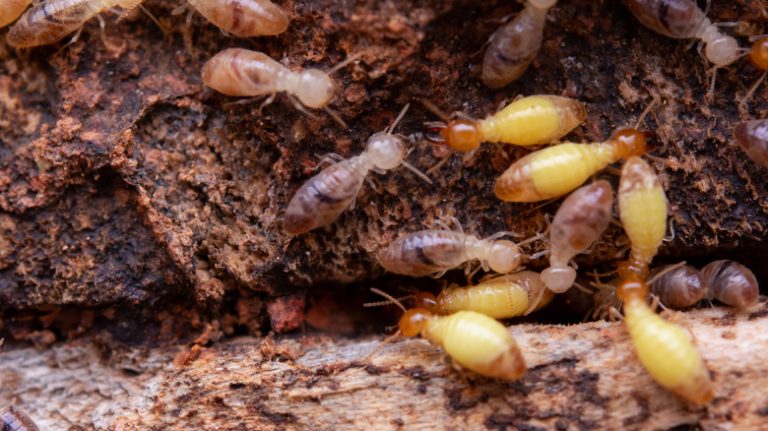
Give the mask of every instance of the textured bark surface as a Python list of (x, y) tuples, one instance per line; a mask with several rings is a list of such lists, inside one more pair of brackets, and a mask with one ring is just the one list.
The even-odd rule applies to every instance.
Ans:
[[(2, 400), (28, 406), (52, 429), (66, 428), (64, 416), (75, 426), (102, 428), (120, 414), (156, 427), (196, 420), (213, 430), (217, 417), (236, 430), (239, 423), (300, 428), (310, 416), (327, 426), (336, 414), (353, 429), (359, 418), (398, 422), (498, 428), (527, 426), (593, 428), (626, 420), (640, 428), (688, 423), (711, 427), (755, 420), (768, 404), (747, 388), (765, 381), (765, 359), (754, 353), (766, 330), (763, 317), (738, 320), (739, 336), (731, 341), (707, 323), (706, 313), (690, 317), (713, 371), (734, 370), (720, 392), (744, 403), (720, 401), (704, 411), (690, 412), (653, 386), (625, 349), (613, 349), (612, 341), (569, 348), (582, 333), (615, 333), (621, 347), (624, 335), (617, 326), (515, 327), (515, 333), (529, 333), (532, 364), (556, 364), (531, 371), (529, 383), (467, 385), (458, 374), (448, 372), (441, 355), (417, 342), (398, 343), (380, 353), (384, 369), (327, 365), (360, 362), (372, 341), (296, 336), (278, 340), (273, 352), (268, 338), (214, 343), (226, 337), (288, 331), (305, 326), (350, 337), (393, 323), (395, 316), (361, 309), (368, 286), (437, 288), (438, 281), (384, 277), (373, 253), (400, 235), (456, 217), (467, 231), (483, 236), (511, 229), (521, 240), (543, 230), (558, 205), (501, 204), (492, 194), (493, 179), (526, 150), (485, 144), (470, 161), (454, 154), (430, 174), (436, 184), (428, 185), (403, 168), (372, 179), (377, 187), (364, 186), (355, 206), (331, 226), (293, 239), (281, 230), (279, 219), (292, 194), (314, 172), (319, 156), (332, 151), (346, 157), (361, 152), (369, 135), (385, 128), (408, 101), (413, 105), (397, 131), (407, 134), (422, 131), (422, 122), (437, 119), (417, 101), (425, 97), (447, 112), (460, 111), (481, 118), (520, 94), (551, 93), (577, 98), (588, 105), (588, 120), (568, 138), (575, 141), (602, 140), (617, 126), (633, 124), (654, 99), (658, 100), (641, 126), (653, 133), (650, 162), (659, 173), (670, 200), (674, 237), (662, 247), (660, 260), (704, 262), (725, 256), (753, 267), (763, 284), (768, 280), (768, 187), (765, 170), (751, 163), (732, 142), (731, 129), (740, 119), (766, 117), (768, 86), (761, 87), (745, 111), (736, 102), (761, 74), (745, 60), (719, 71), (714, 99), (706, 101), (708, 66), (686, 42), (667, 39), (640, 26), (619, 2), (567, 1), (553, 8), (539, 56), (521, 80), (495, 92), (481, 86), (479, 50), (503, 17), (521, 9), (515, 2), (278, 0), (293, 18), (288, 32), (276, 37), (243, 40), (227, 37), (199, 16), (171, 15), (178, 3), (148, 0), (145, 5), (161, 25), (138, 12), (119, 20), (108, 12), (104, 43), (96, 22), (89, 22), (78, 42), (18, 52), (6, 46), (0, 30), (0, 294), (5, 372), (21, 372), (18, 387), (2, 383)], [(282, 96), (259, 112), (259, 103), (240, 104), (201, 85), (201, 64), (221, 49), (234, 46), (260, 50), (293, 66), (328, 68), (354, 54), (360, 58), (334, 75), (340, 87), (333, 107), (351, 127), (346, 131), (323, 112), (307, 117)], [(749, 35), (765, 33), (767, 1), (712, 2), (712, 21), (745, 21), (729, 31), (746, 44)], [(611, 226), (603, 241), (578, 261), (582, 268), (610, 269), (627, 245), (620, 226)], [(15, 361), (25, 361), (65, 385), (70, 367), (88, 389), (64, 388), (47, 398), (24, 395), (39, 374), (24, 374)], [(447, 159), (441, 149), (419, 142), (407, 160), (424, 171)], [(165, 368), (179, 345), (211, 346), (187, 367)], [(534, 318), (543, 322), (579, 319), (584, 310), (563, 302)], [(303, 388), (293, 400), (305, 409), (295, 412), (276, 394), (289, 385), (306, 385), (314, 376), (330, 389)], [(386, 370), (403, 362), (424, 367), (423, 379)], [(176, 380), (194, 396), (211, 397), (188, 403), (172, 388)], [(340, 391), (339, 404), (324, 405), (322, 390)], [(540, 359), (566, 349), (575, 352), (565, 361)], [(240, 369), (207, 368), (218, 361), (235, 361)], [(598, 384), (597, 398), (573, 392)], [(630, 401), (633, 385), (645, 391), (643, 401)], [(282, 358), (305, 363), (285, 372)], [(230, 399), (218, 393), (230, 390), (252, 399)], [(86, 333), (95, 347), (73, 340)], [(368, 392), (364, 403), (355, 393), (357, 385)], [(609, 172), (598, 175), (616, 185), (618, 178)], [(538, 242), (525, 251), (534, 253), (546, 245)], [(47, 350), (24, 350), (25, 342)], [(734, 367), (749, 363), (741, 376)], [(254, 364), (267, 367), (263, 378)], [(526, 264), (541, 269), (542, 260)]]
[(20, 404), (46, 429), (164, 430), (171, 429), (226, 430), (269, 429), (357, 430), (362, 429), (513, 429), (524, 430), (669, 429), (760, 429), (768, 419), (768, 369), (764, 366), (768, 358), (768, 304), (764, 303), (750, 313), (736, 315), (720, 307), (676, 315), (692, 332), (713, 375), (717, 396), (705, 410), (688, 406), (657, 386), (638, 363), (622, 323), (599, 322), (572, 326), (522, 324), (510, 328), (523, 349), (529, 370), (521, 380), (509, 384), (470, 376), (453, 369), (443, 353), (423, 340), (399, 340), (370, 355), (380, 344), (380, 338), (331, 338), (315, 335), (280, 338), (238, 338), (203, 349), (172, 346), (142, 350), (116, 350), (107, 355), (93, 344), (77, 342), (39, 352), (28, 348), (0, 354), (0, 400)]

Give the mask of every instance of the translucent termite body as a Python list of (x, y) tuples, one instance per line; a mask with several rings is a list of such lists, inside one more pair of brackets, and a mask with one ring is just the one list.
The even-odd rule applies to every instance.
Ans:
[(715, 396), (709, 373), (699, 353), (687, 331), (678, 325), (666, 321), (655, 313), (647, 304), (648, 288), (644, 281), (634, 280), (624, 280), (618, 285), (617, 294), (623, 303), (624, 320), (639, 359), (645, 368), (657, 383), (684, 399), (696, 405), (705, 405)]
[(658, 33), (671, 38), (680, 39), (699, 39), (705, 46), (705, 55), (710, 62), (717, 66), (727, 66), (739, 58), (741, 52), (737, 41), (732, 37), (722, 33), (718, 27), (714, 25), (693, 0), (624, 0), (625, 4), (641, 24)]
[(416, 172), (429, 182), (429, 179), (405, 162), (406, 146), (403, 137), (391, 133), (408, 108), (407, 104), (392, 125), (385, 131), (376, 133), (369, 138), (365, 149), (361, 154), (328, 166), (303, 184), (290, 200), (283, 219), (284, 228), (290, 234), (300, 234), (330, 224), (336, 220), (342, 212), (352, 205), (362, 186), (363, 182), (371, 170), (383, 173), (403, 165)]
[(455, 362), (467, 369), (488, 377), (506, 380), (518, 380), (526, 371), (525, 361), (515, 340), (500, 322), (484, 314), (472, 311), (461, 311), (445, 316), (437, 315), (423, 308), (414, 308), (405, 312), (399, 322), (399, 330), (402, 335), (410, 337), (420, 335), (424, 338), (442, 347)]
[(0, 430), (5, 431), (39, 431), (39, 429), (33, 421), (21, 410), (13, 406), (8, 406), (0, 410)]
[(620, 269), (620, 276), (624, 279), (645, 280), (648, 274), (648, 268), (665, 236), (667, 223), (668, 206), (666, 196), (657, 175), (649, 165), (639, 157), (631, 157), (623, 166), (620, 181), (618, 195), (620, 218), (624, 229), (631, 242), (631, 247), (629, 259)]
[(55, 43), (82, 27), (84, 23), (107, 9), (118, 6), (126, 10), (132, 9), (140, 4), (144, 0), (48, 0), (39, 3), (27, 10), (11, 28), (7, 36), (7, 40), (10, 45), (19, 48), (26, 48)]
[(426, 308), (432, 313), (444, 315), (455, 313), (459, 311), (471, 311), (480, 313), (496, 319), (502, 319), (526, 315), (541, 308), (550, 302), (553, 296), (545, 287), (538, 273), (530, 271), (523, 271), (512, 274), (508, 274), (484, 280), (477, 284), (464, 287), (452, 285), (441, 291), (437, 297), (428, 292), (420, 292), (415, 295), (417, 308)]
[(660, 302), (665, 306), (675, 309), (683, 309), (692, 306), (697, 303), (705, 297), (707, 293), (707, 286), (701, 272), (695, 268), (689, 265), (670, 265), (658, 269), (651, 274), (650, 288), (652, 293), (658, 297)]
[(573, 285), (577, 275), (575, 270), (567, 263), (576, 255), (583, 252), (599, 239), (609, 224), (612, 216), (613, 192), (611, 185), (606, 180), (599, 180), (589, 185), (579, 188), (565, 199), (556, 214), (550, 227), (550, 266), (541, 273), (541, 277), (548, 289), (556, 293), (563, 293)]
[(281, 92), (285, 92), (296, 97), (303, 105), (309, 108), (324, 108), (330, 103), (335, 93), (336, 86), (329, 74), (318, 69), (304, 69), (300, 71), (292, 71), (263, 53), (239, 48), (229, 48), (220, 52), (206, 62), (201, 73), (204, 84), (225, 95), (248, 97), (271, 95)]
[(531, 153), (513, 163), (495, 182), (494, 193), (499, 199), (511, 202), (535, 202), (560, 197), (578, 188), (593, 175), (614, 162), (644, 153), (646, 146), (645, 135), (636, 129), (627, 128), (617, 130), (607, 142), (586, 144), (566, 143), (545, 148)]
[(544, 29), (548, 10), (556, 4), (558, 0), (526, 0), (524, 9), (512, 20), (494, 32), (490, 38), (488, 47), (484, 56), (481, 79), (486, 86), (493, 89), (501, 88), (516, 80), (523, 74), (535, 57), (542, 43)]
[(31, 4), (33, 0), (5, 0), (0, 3), (0, 28), (10, 24), (16, 20), (27, 8)]
[(701, 272), (703, 277), (708, 288), (707, 297), (715, 299), (727, 305), (735, 307), (739, 309), (746, 309), (757, 303), (759, 299), (759, 287), (755, 276), (748, 268), (736, 262), (728, 260), (719, 260), (706, 265)]
[(424, 230), (411, 233), (399, 238), (378, 254), (378, 261), (387, 271), (399, 274), (418, 277), (442, 273), (457, 267), (468, 261), (478, 259), (485, 270), (489, 269), (498, 273), (508, 273), (520, 266), (522, 254), (519, 248), (514, 242), (507, 240), (483, 239), (460, 232), (448, 230)]
[(481, 120), (474, 120), (460, 118), (444, 123), (429, 123), (440, 133), (436, 142), (444, 143), (453, 150), (463, 152), (474, 150), (483, 142), (496, 142), (522, 146), (548, 144), (563, 137), (584, 121), (586, 117), (586, 110), (583, 104), (570, 98), (551, 95), (533, 95), (514, 101), (495, 114)]
[(768, 120), (755, 120), (743, 122), (736, 126), (734, 130), (734, 135), (735, 139), (738, 144), (752, 161), (768, 169)]
[(187, 0), (195, 9), (209, 21), (226, 32), (239, 37), (268, 36), (281, 34), (288, 28), (289, 18), (283, 10), (269, 0)]

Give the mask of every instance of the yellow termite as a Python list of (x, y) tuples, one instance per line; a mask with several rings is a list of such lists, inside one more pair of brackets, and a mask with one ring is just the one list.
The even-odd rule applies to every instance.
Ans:
[(593, 175), (614, 162), (644, 153), (646, 146), (645, 134), (633, 128), (623, 128), (614, 132), (610, 139), (604, 142), (587, 144), (565, 143), (545, 148), (529, 154), (513, 163), (495, 182), (494, 192), (499, 199), (511, 202), (535, 202), (563, 196), (579, 187)]
[(463, 152), (474, 150), (483, 142), (496, 142), (522, 146), (548, 144), (563, 137), (584, 121), (586, 117), (586, 110), (583, 104), (573, 99), (552, 95), (534, 95), (517, 99), (495, 114), (481, 120), (474, 120), (463, 118), (454, 119), (447, 123), (439, 122), (426, 123), (430, 130), (438, 132), (437, 136), (429, 136), (432, 141), (445, 144), (453, 150)]
[(489, 45), (484, 57), (481, 78), (484, 84), (490, 88), (495, 89), (503, 87), (520, 77), (534, 59), (542, 43), (544, 27), (546, 23), (547, 13), (557, 2), (557, 0), (526, 0), (524, 9), (512, 20), (494, 32), (489, 41)]
[(424, 308), (434, 313), (443, 315), (450, 314), (460, 311), (472, 311), (481, 313), (496, 319), (503, 319), (527, 315), (542, 308), (550, 302), (554, 295), (545, 287), (538, 273), (530, 271), (522, 271), (517, 273), (504, 275), (484, 280), (475, 285), (465, 286), (452, 285), (442, 290), (437, 297), (428, 292), (418, 292), (413, 295), (416, 308)]
[(620, 276), (624, 279), (633, 278), (637, 280), (645, 280), (648, 274), (648, 267), (655, 256), (665, 236), (667, 224), (668, 204), (663, 188), (656, 174), (650, 166), (639, 157), (631, 157), (623, 166), (619, 185), (618, 196), (620, 218), (624, 229), (631, 242), (630, 259), (620, 267)]
[(680, 326), (664, 320), (647, 305), (648, 287), (644, 281), (626, 280), (621, 282), (617, 289), (617, 295), (623, 301), (624, 320), (639, 359), (643, 366), (657, 383), (684, 399), (697, 405), (704, 405), (714, 397), (714, 391), (709, 373), (688, 332)]
[[(7, 40), (10, 45), (19, 48), (24, 48), (52, 44), (79, 29), (89, 20), (104, 11), (116, 6), (126, 10), (130, 10), (140, 5), (144, 0), (47, 0), (34, 6), (24, 13), (8, 33)], [(286, 30), (288, 23), (288, 17), (281, 9), (267, 0), (219, 0), (211, 1), (189, 0), (190, 4), (212, 22), (225, 31), (240, 36), (274, 35)]]
[(10, 24), (16, 20), (26, 9), (31, 4), (33, 0), (3, 0), (0, 4), (0, 28)]
[(381, 291), (374, 290), (399, 306), (405, 313), (398, 322), (399, 334), (408, 337), (420, 336), (442, 347), (453, 360), (462, 367), (488, 377), (506, 380), (516, 380), (523, 376), (526, 370), (526, 364), (518, 345), (505, 326), (496, 320), (481, 313), (470, 311), (461, 311), (445, 316), (435, 314), (424, 308), (415, 308), (407, 310), (396, 299)]

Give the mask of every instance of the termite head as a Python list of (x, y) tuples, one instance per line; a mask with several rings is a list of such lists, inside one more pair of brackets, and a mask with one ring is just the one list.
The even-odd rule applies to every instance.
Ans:
[(617, 145), (623, 158), (626, 159), (632, 156), (642, 156), (646, 151), (647, 144), (645, 133), (633, 128), (620, 128), (613, 132), (609, 140)]
[(507, 240), (499, 240), (493, 242), (488, 251), (486, 259), (488, 265), (492, 271), (502, 274), (506, 274), (511, 272), (521, 264), (521, 254), (519, 249), (514, 242)]
[(750, 59), (756, 66), (762, 70), (768, 71), (768, 37), (761, 37), (754, 42), (751, 48), (750, 53)]
[(390, 133), (382, 132), (378, 132), (370, 137), (366, 146), (366, 152), (376, 168), (388, 170), (399, 166), (403, 161), (406, 155), (406, 151), (405, 144), (401, 138)]
[(317, 109), (326, 107), (331, 101), (335, 93), (336, 85), (332, 78), (326, 72), (316, 69), (305, 69), (301, 71), (299, 83), (296, 92), (296, 96), (303, 105), (309, 108)]
[(720, 36), (711, 41), (706, 44), (705, 53), (708, 60), (715, 65), (721, 67), (729, 65), (738, 59), (741, 51), (738, 42), (733, 37), (721, 35)]
[(414, 309), (407, 310), (400, 319), (398, 324), (400, 333), (404, 336), (409, 337), (413, 337), (418, 335), (421, 333), (432, 314), (425, 308), (412, 308)]
[(544, 270), (541, 274), (541, 278), (548, 289), (555, 293), (562, 293), (568, 290), (575, 282), (577, 275), (575, 270), (569, 266), (565, 266), (563, 267), (550, 267)]
[(437, 306), (437, 301), (434, 295), (430, 292), (418, 291), (413, 296), (414, 303), (416, 308), (423, 308), (429, 310), (434, 310)]
[(459, 118), (459, 119), (452, 120), (447, 123), (430, 123), (432, 133), (437, 131), (437, 134), (430, 134), (426, 136), (434, 143), (443, 143), (453, 150), (463, 152), (467, 152), (476, 149), (482, 141), (482, 137), (476, 122), (468, 119)]

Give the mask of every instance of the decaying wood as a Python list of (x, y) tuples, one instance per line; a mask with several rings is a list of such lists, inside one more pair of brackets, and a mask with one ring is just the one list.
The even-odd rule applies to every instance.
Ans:
[(201, 430), (292, 429), (334, 430), (385, 429), (524, 429), (528, 430), (663, 429), (687, 424), (692, 429), (758, 429), (768, 421), (768, 348), (768, 302), (739, 315), (720, 307), (672, 315), (691, 330), (714, 378), (717, 396), (707, 408), (691, 408), (655, 384), (637, 362), (623, 324), (602, 322), (568, 326), (520, 324), (509, 328), (524, 350), (529, 369), (523, 380), (511, 383), (469, 377), (453, 369), (442, 353), (423, 340), (398, 340), (369, 355), (381, 345), (381, 338), (337, 339), (312, 334), (280, 338), (240, 338), (199, 350), (179, 346), (114, 352), (108, 358), (92, 344), (82, 341), (40, 352), (28, 348), (0, 354), (0, 402), (20, 405), (46, 429)]

